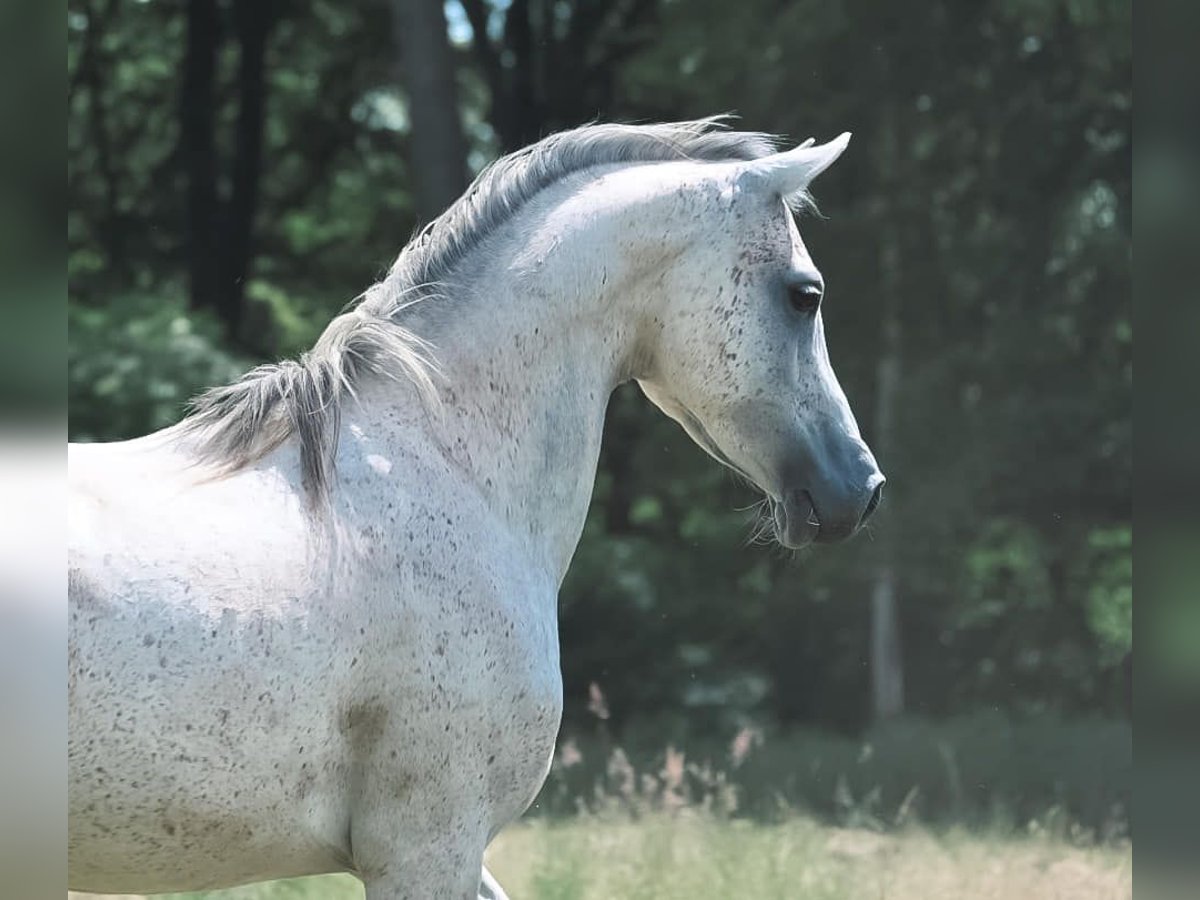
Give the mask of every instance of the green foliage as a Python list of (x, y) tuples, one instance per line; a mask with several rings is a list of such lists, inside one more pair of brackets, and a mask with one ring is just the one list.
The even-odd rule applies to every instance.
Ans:
[[(958, 900), (963, 897), (1020, 897), (1026, 900), (1112, 900), (1132, 896), (1132, 853), (1128, 843), (1109, 847), (1079, 847), (1061, 836), (1038, 829), (1019, 837), (959, 832), (931, 833), (913, 827), (895, 835), (879, 835), (858, 829), (831, 828), (797, 815), (767, 827), (687, 809), (676, 813), (659, 813), (634, 821), (624, 817), (586, 817), (564, 822), (538, 822), (505, 830), (493, 844), (486, 862), (510, 896), (535, 900), (598, 900), (617, 897), (651, 900), (689, 900), (702, 896), (821, 900), (859, 900), (864, 897), (885, 897), (891, 900)], [(337, 875), (262, 883), (220, 892), (162, 895), (165, 900), (362, 900), (364, 887), (351, 876)]]
[[(503, 135), (492, 101), (530, 90), (523, 123), (535, 132), (594, 118), (648, 120), (737, 111), (746, 126), (802, 138), (854, 130), (855, 138), (840, 164), (816, 186), (829, 219), (810, 217), (800, 224), (830, 287), (825, 312), (831, 356), (870, 442), (879, 395), (881, 239), (898, 233), (902, 337), (895, 443), (880, 462), (890, 479), (877, 533), (895, 533), (902, 638), (909, 708), (922, 716), (998, 707), (1017, 712), (1125, 712), (1132, 648), (1131, 56), (1128, 8), (1108, 0), (983, 0), (924, 4), (918, 11), (877, 0), (488, 5), (502, 84), (455, 29), (471, 158), (477, 166), (493, 155)], [(404, 93), (396, 85), (388, 3), (286, 3), (267, 47), (268, 93), (246, 340), (234, 348), (209, 319), (188, 310), (181, 287), (186, 271), (185, 179), (177, 124), (184, 25), (181, 6), (166, 3), (68, 4), (68, 115), (71, 436), (83, 439), (127, 438), (168, 424), (181, 414), (184, 399), (260, 359), (298, 353), (311, 343), (325, 321), (380, 275), (414, 227)], [(868, 721), (869, 590), (882, 543), (871, 537), (794, 556), (750, 545), (756, 496), (719, 469), (629, 386), (611, 402), (595, 495), (583, 542), (562, 592), (563, 663), (569, 727), (585, 722), (590, 683), (607, 694), (615, 734), (652, 715), (668, 733), (683, 722), (718, 734), (749, 718), (859, 730)], [(223, 54), (218, 65), (218, 132), (228, 152), (237, 59)], [(532, 8), (548, 42), (539, 51), (508, 44), (512, 10)], [(535, 58), (527, 82), (515, 78), (524, 52), (550, 54)], [(562, 63), (558, 78), (538, 69), (537, 58)]]
[(234, 379), (247, 365), (221, 348), (213, 322), (188, 314), (182, 303), (146, 295), (130, 295), (110, 298), (103, 307), (69, 306), (70, 331), (68, 392), (74, 440), (104, 439), (116, 434), (141, 434), (170, 425), (180, 417), (185, 401), (204, 387)]
[(1132, 726), (1127, 722), (1094, 718), (1062, 720), (1052, 717), (1015, 718), (988, 711), (934, 722), (910, 718), (877, 725), (854, 739), (814, 729), (773, 730), (745, 727), (721, 740), (703, 732), (674, 734), (672, 747), (664, 747), (660, 722), (627, 728), (620, 745), (600, 727), (565, 735), (548, 779), (531, 814), (557, 816), (581, 810), (642, 815), (677, 807), (697, 807), (759, 821), (774, 821), (800, 811), (836, 825), (884, 831), (917, 822), (936, 827), (959, 825), (1010, 832), (1053, 820), (1076, 836), (1113, 841), (1129, 834), (1134, 773)]
[(1133, 622), (1132, 530), (1127, 526), (1093, 532), (1090, 543), (1096, 558), (1094, 575), (1088, 597), (1088, 622), (1107, 660), (1119, 661), (1132, 652)]

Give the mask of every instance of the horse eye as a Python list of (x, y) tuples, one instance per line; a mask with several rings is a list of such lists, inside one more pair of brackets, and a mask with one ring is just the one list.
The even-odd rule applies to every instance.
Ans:
[(808, 315), (814, 315), (819, 308), (822, 297), (822, 292), (818, 285), (811, 285), (796, 286), (789, 288), (789, 300), (792, 307), (798, 312)]

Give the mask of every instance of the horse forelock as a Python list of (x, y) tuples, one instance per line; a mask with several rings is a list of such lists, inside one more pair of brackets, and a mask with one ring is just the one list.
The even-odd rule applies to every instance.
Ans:
[(430, 344), (400, 323), (406, 308), (438, 297), (460, 263), (540, 192), (578, 172), (599, 166), (680, 161), (718, 162), (759, 159), (775, 152), (775, 137), (761, 133), (727, 130), (728, 117), (718, 116), (696, 120), (645, 125), (595, 124), (557, 133), (495, 162), (481, 172), (458, 201), (420, 230), (402, 250), (385, 278), (360, 295), (351, 309), (332, 319), (312, 349), (296, 360), (258, 366), (234, 383), (212, 389), (197, 397), (177, 430), (198, 460), (221, 476), (253, 465), (292, 437), (298, 440), (303, 482), (313, 508), (326, 508), (332, 487), (342, 404), (364, 371), (411, 379), (427, 402), (436, 403), (437, 367)]

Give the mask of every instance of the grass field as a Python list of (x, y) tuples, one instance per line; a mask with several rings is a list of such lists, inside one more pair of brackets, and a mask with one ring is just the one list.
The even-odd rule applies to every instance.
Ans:
[[(1128, 841), (1105, 846), (1076, 846), (1062, 838), (1037, 833), (1016, 837), (987, 836), (954, 828), (940, 833), (914, 827), (890, 834), (831, 827), (801, 816), (767, 826), (686, 811), (675, 815), (656, 815), (638, 821), (585, 817), (556, 822), (538, 821), (509, 828), (495, 841), (488, 855), (489, 865), (514, 900), (692, 900), (699, 897), (778, 900), (1121, 900), (1132, 898), (1132, 851)], [(182, 900), (362, 900), (361, 884), (347, 875), (250, 885), (230, 891), (168, 896)]]
[[(504, 831), (489, 850), (488, 863), (513, 900), (690, 900), (703, 897), (742, 900), (1122, 900), (1132, 897), (1132, 855), (1128, 817), (1132, 790), (1132, 731), (1130, 723), (1093, 720), (1023, 719), (980, 714), (941, 722), (901, 721), (857, 739), (803, 731), (765, 737), (745, 730), (731, 745), (690, 741), (688, 754), (664, 745), (655, 733), (619, 748), (601, 737), (564, 739), (545, 787), (524, 821)], [(361, 884), (347, 875), (259, 884), (224, 892), (169, 896), (184, 900), (363, 900)]]

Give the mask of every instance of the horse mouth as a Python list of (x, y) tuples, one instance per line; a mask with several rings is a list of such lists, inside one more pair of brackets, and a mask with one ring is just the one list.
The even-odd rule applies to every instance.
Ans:
[(770, 497), (771, 510), (774, 522), (776, 537), (780, 544), (789, 549), (800, 549), (807, 546), (816, 540), (821, 528), (821, 523), (809, 491), (800, 489), (788, 491), (780, 501)]
[(821, 529), (821, 523), (810, 493), (802, 488), (786, 491), (781, 499), (775, 497), (723, 452), (700, 421), (684, 409), (684, 426), (703, 450), (723, 465), (736, 473), (765, 495), (771, 509), (776, 539), (785, 548), (794, 550), (803, 548), (817, 540)]

